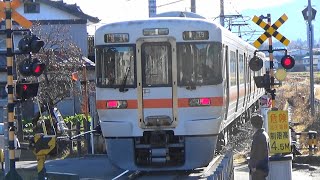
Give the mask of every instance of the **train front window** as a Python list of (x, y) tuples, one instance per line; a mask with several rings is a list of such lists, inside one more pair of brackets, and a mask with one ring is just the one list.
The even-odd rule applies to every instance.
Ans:
[(143, 77), (143, 86), (146, 87), (159, 86), (171, 86), (171, 47), (169, 43), (144, 43), (142, 46), (142, 52), (141, 50), (142, 55)]
[(178, 86), (190, 86), (213, 85), (222, 83), (222, 47), (221, 43), (214, 42), (212, 43), (181, 43), (177, 45), (177, 52), (178, 74)]
[(134, 87), (134, 77), (135, 73), (134, 62), (134, 47), (123, 46), (117, 47), (104, 47), (106, 46), (100, 47), (98, 46), (96, 49), (96, 59), (97, 67), (96, 65), (97, 71), (96, 69), (97, 77), (97, 87), (120, 87), (125, 85), (127, 87)]

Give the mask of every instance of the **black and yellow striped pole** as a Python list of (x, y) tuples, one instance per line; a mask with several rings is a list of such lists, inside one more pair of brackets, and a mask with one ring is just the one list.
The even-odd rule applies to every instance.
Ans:
[(7, 52), (6, 50), (7, 70), (7, 86), (8, 94), (7, 113), (7, 117), (9, 136), (9, 140), (8, 144), (9, 148), (9, 172), (5, 175), (5, 179), (13, 179), (17, 180), (22, 179), (16, 171), (15, 166), (15, 151), (14, 142), (15, 137), (14, 114), (14, 96), (13, 91), (14, 87), (13, 82), (13, 58), (15, 54), (13, 47), (13, 32), (18, 30), (12, 30), (12, 18), (22, 26), (26, 28), (30, 28), (32, 26), (32, 22), (28, 20), (14, 10), (19, 7), (21, 3), (20, 0), (4, 0), (0, 2), (0, 18), (5, 20), (5, 28), (4, 32), (6, 36), (6, 44)]
[(46, 175), (45, 163), (46, 155), (48, 155), (54, 148), (56, 144), (56, 136), (54, 135), (47, 135), (40, 133), (34, 135), (34, 142), (35, 143), (34, 147), (34, 154), (36, 155), (38, 164), (37, 166), (38, 176), (38, 180), (44, 180)]
[(7, 62), (7, 78), (8, 100), (8, 105), (7, 103), (8, 110), (7, 121), (8, 119), (9, 137), (9, 157), (10, 167), (8, 172), (5, 176), (5, 179), (13, 179), (17, 180), (22, 179), (15, 169), (15, 153), (14, 140), (15, 135), (14, 116), (14, 99), (13, 88), (14, 90), (13, 83), (13, 58), (14, 54), (12, 36), (12, 13), (11, 0), (5, 0), (5, 16), (6, 38), (6, 42), (7, 52), (6, 56)]
[[(273, 52), (272, 39), (272, 35), (274, 32), (278, 32), (273, 28), (268, 28), (267, 33), (268, 31), (268, 44), (269, 42), (268, 49), (269, 54), (270, 68), (270, 81), (271, 87), (271, 100), (272, 98), (271, 104), (271, 108), (274, 108), (275, 106), (275, 98), (274, 83), (274, 74), (273, 67), (274, 69), (273, 56)], [(268, 26), (270, 27), (271, 25), (271, 15), (269, 14), (267, 14), (267, 18)]]

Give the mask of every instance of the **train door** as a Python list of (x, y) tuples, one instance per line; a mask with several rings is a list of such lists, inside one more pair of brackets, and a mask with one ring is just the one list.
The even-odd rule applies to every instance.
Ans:
[(177, 108), (176, 84), (177, 77), (173, 71), (176, 67), (175, 43), (174, 40), (162, 39), (150, 39), (143, 39), (137, 42), (137, 54), (138, 58), (137, 69), (137, 81), (138, 103), (140, 126), (144, 128), (161, 127), (169, 127), (175, 125)]
[(225, 90), (224, 94), (226, 95), (225, 112), (225, 119), (227, 119), (228, 115), (229, 108), (230, 92), (229, 71), (229, 63), (228, 46), (225, 46), (224, 56), (225, 72), (225, 78), (226, 80), (224, 86), (224, 92)]
[(247, 97), (247, 93), (248, 95), (247, 88), (247, 79), (246, 75), (247, 69), (247, 58), (245, 52), (243, 55), (243, 59), (244, 58), (242, 63), (244, 64), (242, 64), (243, 68), (243, 73), (242, 75), (243, 81), (244, 91), (243, 106), (244, 108), (246, 103)]
[(246, 69), (247, 69), (246, 73), (246, 77), (247, 81), (246, 80), (247, 92), (247, 102), (250, 102), (251, 90), (251, 72), (250, 74), (251, 69), (250, 69), (248, 64), (250, 60), (250, 56), (246, 56)]
[(236, 107), (235, 112), (236, 112), (238, 111), (239, 101), (240, 96), (239, 95), (240, 87), (239, 89), (240, 84), (239, 79), (239, 52), (240, 51), (236, 50), (236, 77), (237, 93)]

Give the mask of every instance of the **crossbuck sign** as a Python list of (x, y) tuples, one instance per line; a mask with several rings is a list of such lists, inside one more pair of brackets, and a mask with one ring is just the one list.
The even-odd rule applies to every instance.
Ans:
[(264, 20), (256, 16), (253, 17), (252, 21), (256, 23), (258, 25), (266, 31), (252, 44), (257, 48), (259, 48), (264, 41), (268, 38), (272, 36), (274, 37), (286, 46), (291, 42), (285, 37), (276, 30), (289, 18), (285, 15), (287, 14), (283, 14), (274, 24), (270, 26), (270, 25), (263, 21)]

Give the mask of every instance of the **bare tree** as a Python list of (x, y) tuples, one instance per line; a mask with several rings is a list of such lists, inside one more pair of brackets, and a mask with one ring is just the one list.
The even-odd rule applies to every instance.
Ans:
[[(33, 55), (33, 58), (38, 58), (42, 62), (46, 64), (46, 68), (43, 74), (38, 78), (39, 84), (38, 96), (37, 98), (40, 104), (40, 108), (42, 112), (49, 110), (51, 115), (54, 106), (65, 98), (70, 96), (72, 91), (73, 85), (71, 77), (72, 72), (79, 70), (83, 65), (82, 58), (81, 49), (76, 46), (73, 42), (67, 25), (45, 25), (43, 26), (38, 24), (33, 26), (32, 32), (40, 38), (45, 44), (39, 53)], [(40, 113), (38, 113), (33, 120), (33, 123), (35, 126), (40, 116)], [(29, 80), (35, 80), (35, 77), (23, 77)], [(20, 61), (22, 60), (20, 57)]]

